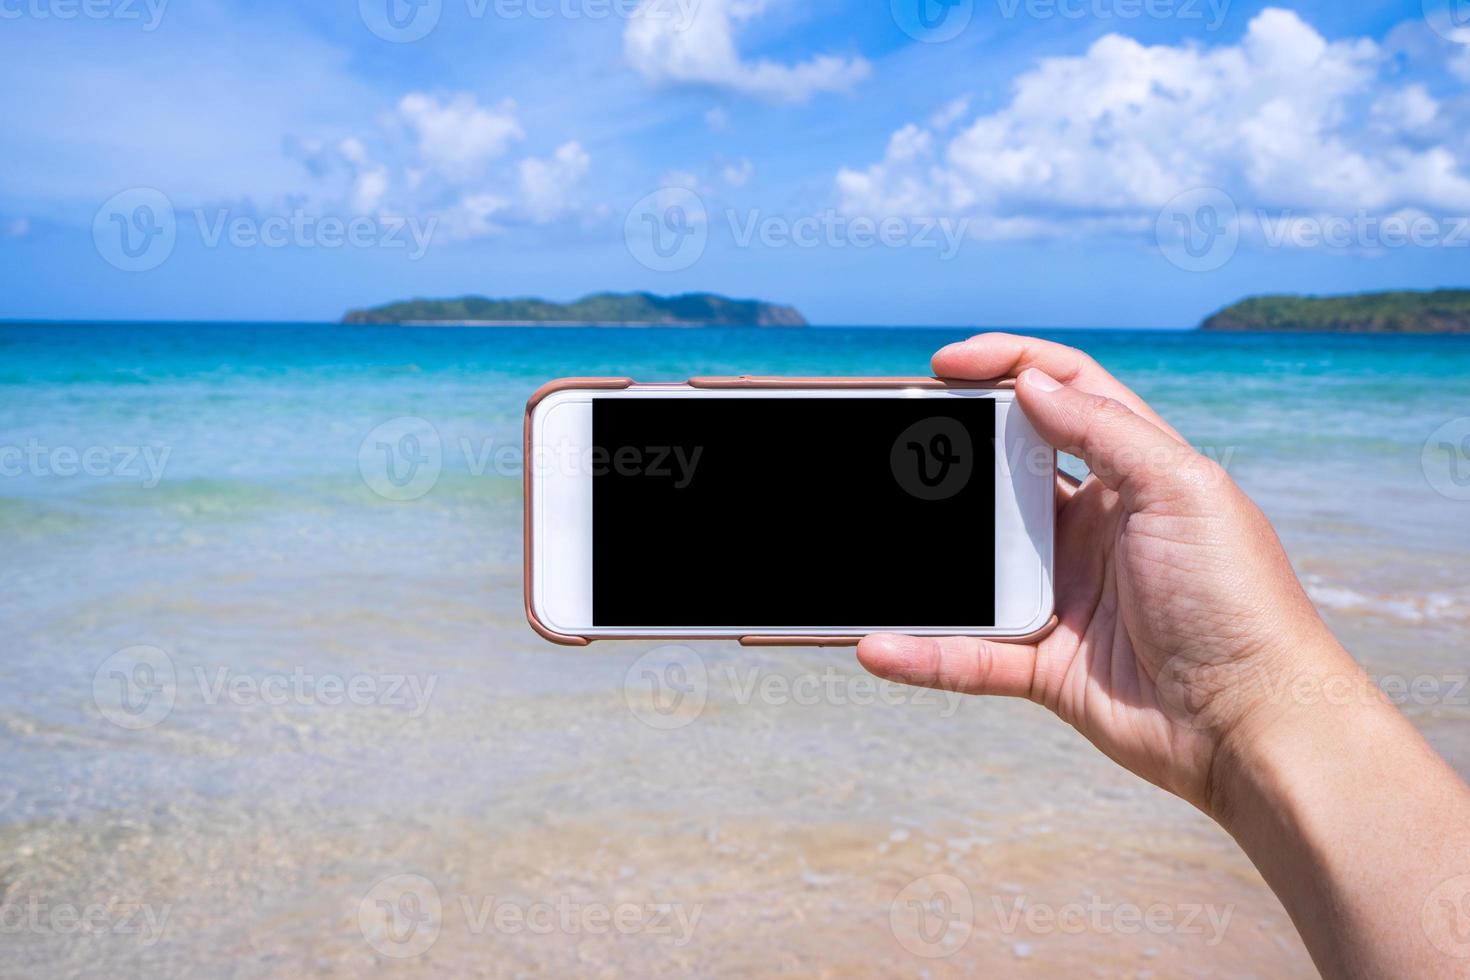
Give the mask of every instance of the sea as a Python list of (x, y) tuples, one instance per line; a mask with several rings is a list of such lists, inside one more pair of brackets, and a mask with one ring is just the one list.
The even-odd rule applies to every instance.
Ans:
[[(849, 651), (621, 642), (556, 648), (530, 631), (521, 608), (521, 422), (527, 396), (549, 378), (603, 374), (661, 382), (711, 374), (925, 374), (932, 352), (968, 332), (907, 327), (778, 329), (422, 328), (295, 323), (8, 323), (0, 324), (0, 975), (11, 976), (357, 976), (367, 970), (452, 976), (791, 975), (1314, 975), (1288, 918), (1233, 842), (1204, 816), (1121, 770), (1037, 705), (904, 689), (868, 678)], [(1273, 520), (1314, 602), (1352, 653), (1463, 776), (1470, 769), (1470, 338), (1071, 329), (1040, 334), (1090, 353), (1228, 470)], [(390, 468), (383, 447), (411, 448), (422, 469)]]

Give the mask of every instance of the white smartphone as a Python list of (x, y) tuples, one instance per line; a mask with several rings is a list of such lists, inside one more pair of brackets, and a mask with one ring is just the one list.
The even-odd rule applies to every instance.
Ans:
[(526, 601), (528, 620), (545, 637), (565, 644), (617, 638), (737, 638), (751, 644), (806, 643), (838, 645), (882, 629), (928, 635), (1033, 636), (1053, 619), (1052, 565), (1056, 453), (1041, 440), (1016, 404), (1012, 390), (918, 378), (737, 378), (694, 379), (683, 384), (638, 384), (626, 379), (566, 379), (545, 385), (528, 403), (526, 422)]

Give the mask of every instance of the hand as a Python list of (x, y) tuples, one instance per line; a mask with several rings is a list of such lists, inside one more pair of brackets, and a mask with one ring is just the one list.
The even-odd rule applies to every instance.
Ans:
[(926, 639), (879, 633), (863, 639), (857, 653), (865, 668), (887, 679), (972, 693), (1026, 697), (1049, 708), (1128, 769), (1218, 816), (1212, 776), (1218, 754), (1229, 739), (1250, 737), (1270, 720), (1279, 695), (1302, 674), (1363, 676), (1331, 636), (1303, 591), (1270, 523), (1220, 466), (1199, 454), (1133, 393), (1085, 355), (1058, 344), (1002, 334), (987, 334), (939, 350), (932, 363), (938, 376), (974, 380), (1017, 378), (1017, 401), (1042, 437), (1057, 449), (1083, 457), (1092, 472), (1080, 486), (1069, 480), (1059, 482), (1055, 561), (1058, 627), (1034, 646), (963, 637)]
[(878, 633), (861, 641), (858, 659), (878, 676), (925, 686), (1031, 698), (1068, 721), (1115, 761), (1206, 811), (1236, 838), (1286, 907), (1324, 976), (1470, 976), (1458, 901), (1470, 888), (1470, 789), (1383, 696), (1330, 633), (1307, 599), (1268, 520), (1219, 466), (1198, 454), (1139, 398), (1079, 351), (1036, 340), (992, 333), (944, 348), (933, 358), (936, 375), (967, 379), (1017, 378), (1017, 400), (1039, 433), (1055, 448), (1083, 457), (1092, 472), (1082, 484), (1060, 483), (1054, 566), (1059, 626), (1034, 646), (971, 638), (914, 638)]

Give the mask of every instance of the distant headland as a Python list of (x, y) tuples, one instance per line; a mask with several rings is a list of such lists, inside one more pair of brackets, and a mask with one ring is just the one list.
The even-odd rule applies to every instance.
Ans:
[(1210, 316), (1200, 326), (1205, 331), (1292, 331), (1368, 333), (1457, 334), (1470, 333), (1470, 290), (1437, 290), (1433, 291), (1393, 291), (1334, 296), (1267, 295), (1245, 299)]
[(665, 297), (644, 292), (592, 294), (566, 304), (531, 298), (497, 300), (473, 295), (455, 299), (414, 299), (346, 313), (343, 324), (390, 324), (436, 326), (662, 326), (685, 327), (720, 326), (764, 327), (806, 327), (807, 320), (793, 307), (752, 300), (737, 300), (710, 293), (694, 293)]

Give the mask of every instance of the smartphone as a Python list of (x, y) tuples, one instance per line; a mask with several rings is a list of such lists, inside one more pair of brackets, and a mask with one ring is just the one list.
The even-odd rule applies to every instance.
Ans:
[(555, 643), (582, 644), (594, 639), (733, 638), (752, 645), (853, 643), (870, 631), (1025, 638), (1037, 636), (1053, 619), (1052, 563), (1057, 459), (1020, 411), (1011, 389), (922, 378), (735, 378), (695, 378), (686, 383), (640, 384), (623, 378), (565, 379), (546, 384), (529, 400), (525, 424), (525, 583), (527, 616), (534, 629)]

